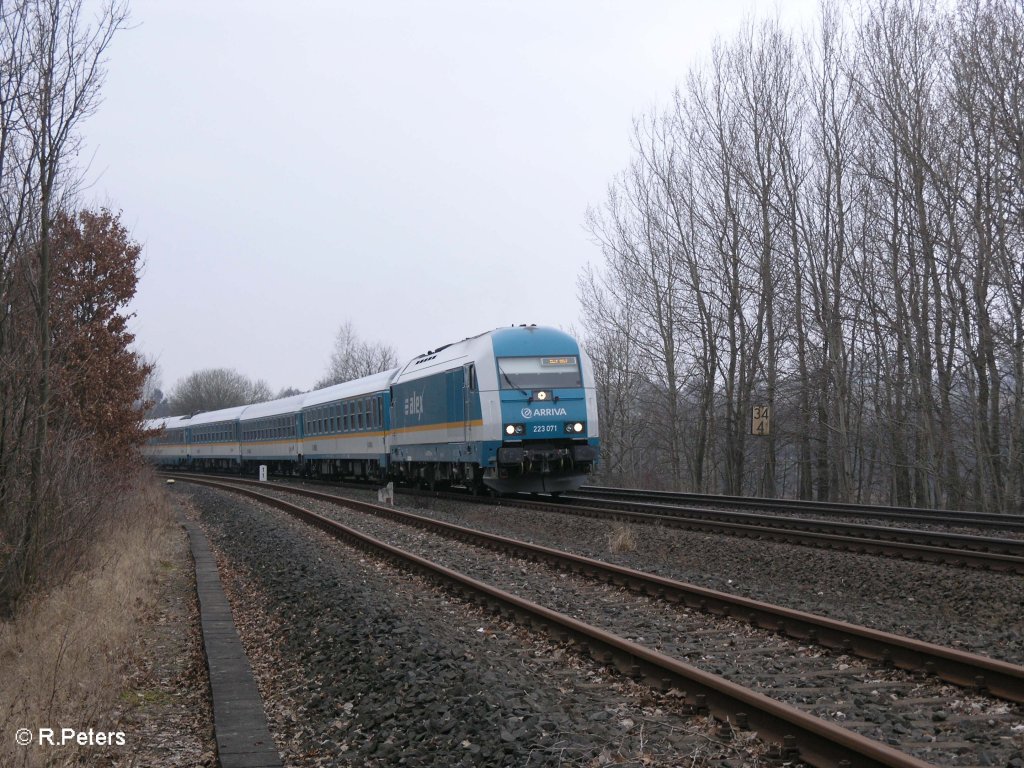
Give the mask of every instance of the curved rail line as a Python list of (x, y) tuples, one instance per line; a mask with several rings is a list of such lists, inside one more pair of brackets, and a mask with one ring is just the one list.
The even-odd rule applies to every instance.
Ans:
[[(1002, 572), (1024, 574), (1024, 540), (946, 533), (925, 530), (838, 523), (811, 519), (676, 506), (627, 500), (615, 501), (564, 494), (559, 501), (543, 501), (534, 496), (492, 497), (402, 488), (396, 488), (396, 493), (445, 499), (458, 502), (520, 507), (613, 521), (646, 524), (727, 535), (855, 553), (895, 557), (908, 560)], [(323, 483), (331, 487), (368, 489), (367, 484)], [(197, 476), (175, 471), (164, 476)], [(628, 491), (627, 494), (647, 494), (642, 491)], [(230, 479), (244, 480), (236, 475)]]
[(246, 480), (233, 480), (220, 487), (236, 488), (251, 487), (273, 490), (348, 507), (435, 532), (457, 540), (537, 561), (543, 561), (568, 571), (584, 573), (646, 595), (658, 597), (709, 613), (745, 621), (754, 626), (873, 661), (879, 661), (906, 670), (927, 672), (960, 687), (985, 690), (993, 696), (1024, 704), (1024, 667), (979, 655), (710, 589), (560, 550), (501, 536), (380, 505), (313, 490)]
[[(762, 733), (782, 744), (780, 755), (803, 760), (814, 766), (885, 766), (891, 768), (923, 768), (930, 764), (714, 675), (635, 643), (419, 557), (296, 505), (245, 487), (201, 478), (181, 477), (185, 480), (241, 493), (287, 512), (335, 537), (446, 584), (472, 601), (496, 609), (506, 616), (546, 630), (558, 641), (573, 640), (602, 663), (612, 663), (625, 674), (642, 679), (661, 689), (680, 688), (686, 691), (686, 700), (697, 712), (706, 709), (722, 720), (745, 720)], [(344, 499), (346, 505), (364, 508), (378, 506)]]

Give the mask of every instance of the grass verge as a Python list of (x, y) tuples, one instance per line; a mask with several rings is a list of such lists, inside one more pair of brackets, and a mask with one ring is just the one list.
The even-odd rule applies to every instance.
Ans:
[[(94, 548), (93, 565), (50, 591), (27, 601), (13, 619), (0, 625), (0, 765), (16, 767), (91, 765), (102, 750), (99, 742), (112, 741), (114, 751), (119, 751), (117, 735), (125, 685), (133, 670), (145, 662), (137, 657), (140, 633), (157, 610), (160, 578), (184, 534), (157, 483), (147, 476), (109, 503), (120, 507), (112, 518), (120, 521), (90, 544)], [(52, 729), (53, 746), (47, 743), (47, 729)], [(75, 731), (69, 742), (67, 728)]]

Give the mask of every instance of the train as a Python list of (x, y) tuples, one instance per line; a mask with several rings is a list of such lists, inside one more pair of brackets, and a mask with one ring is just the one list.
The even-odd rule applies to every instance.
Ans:
[(556, 495), (578, 488), (597, 465), (600, 449), (594, 374), (590, 360), (574, 338), (561, 330), (533, 325), (520, 325), (492, 330), (421, 354), (401, 367), (310, 392), (261, 403), (190, 415), (148, 420), (145, 425), (150, 435), (142, 450), (147, 460), (163, 468), (230, 471), (254, 475), (262, 465), (271, 473), (332, 479), (393, 482), (438, 490), (450, 487), (500, 494), (524, 492)]

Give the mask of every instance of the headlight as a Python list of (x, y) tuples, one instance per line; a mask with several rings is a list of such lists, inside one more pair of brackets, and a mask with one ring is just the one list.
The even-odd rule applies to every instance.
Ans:
[(570, 434), (580, 434), (584, 432), (586, 428), (585, 422), (565, 422), (564, 429), (565, 433)]
[(507, 436), (522, 436), (525, 432), (525, 425), (510, 423), (504, 426), (504, 431)]
[(536, 399), (539, 401), (544, 401), (548, 399), (548, 393), (544, 390), (536, 392)]

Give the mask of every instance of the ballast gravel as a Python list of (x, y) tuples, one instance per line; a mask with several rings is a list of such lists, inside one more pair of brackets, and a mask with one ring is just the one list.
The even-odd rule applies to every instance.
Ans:
[[(759, 689), (767, 695), (932, 763), (952, 766), (1001, 765), (1024, 756), (1024, 712), (1020, 707), (902, 671), (894, 670), (785, 638), (734, 619), (723, 619), (636, 594), (629, 590), (459, 541), (376, 515), (317, 500), (300, 499), (302, 506), (412, 553), (657, 650), (743, 685)], [(271, 495), (293, 502), (298, 500), (286, 491), (271, 491)]]
[[(1024, 579), (1019, 575), (822, 549), (740, 537), (700, 533), (644, 524), (629, 524), (590, 519), (572, 514), (426, 498), (397, 497), (398, 506), (438, 519), (587, 556), (690, 583), (989, 656), (1024, 665)], [(376, 501), (369, 493), (345, 488), (339, 494)]]
[(428, 766), (653, 766), (762, 766), (764, 747), (751, 732), (738, 731), (724, 737), (707, 717), (689, 715), (678, 696), (657, 694), (547, 641), (450, 596), (421, 579), (369, 557), (266, 507), (214, 490), (180, 486), (174, 492), (189, 500), (218, 554), (222, 576), (244, 644), (254, 668), (276, 740), (289, 765)]

